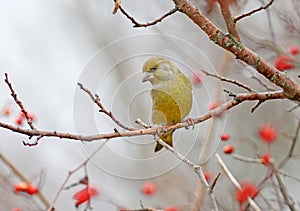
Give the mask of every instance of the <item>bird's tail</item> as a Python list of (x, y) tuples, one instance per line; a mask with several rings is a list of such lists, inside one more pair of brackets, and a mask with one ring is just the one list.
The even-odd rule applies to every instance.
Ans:
[[(169, 131), (165, 133), (160, 136), (160, 139), (164, 141), (166, 143), (171, 146), (173, 146), (172, 139), (172, 135), (174, 131)], [(157, 143), (154, 151), (156, 152), (160, 151), (163, 147), (161, 144)]]

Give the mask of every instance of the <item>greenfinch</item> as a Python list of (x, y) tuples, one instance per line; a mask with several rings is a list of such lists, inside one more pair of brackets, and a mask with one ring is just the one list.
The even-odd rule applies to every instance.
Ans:
[[(151, 93), (152, 101), (152, 123), (158, 125), (171, 125), (182, 121), (189, 113), (191, 109), (192, 105), (193, 96), (192, 91), (192, 86), (190, 80), (179, 70), (176, 67), (170, 60), (164, 57), (159, 56), (157, 57), (153, 57), (146, 61), (143, 67), (143, 72), (145, 75), (143, 79), (143, 82), (149, 81), (152, 85)], [(160, 134), (160, 139), (172, 146), (172, 137), (174, 130)], [(161, 144), (157, 143), (155, 149), (155, 153), (163, 148)]]

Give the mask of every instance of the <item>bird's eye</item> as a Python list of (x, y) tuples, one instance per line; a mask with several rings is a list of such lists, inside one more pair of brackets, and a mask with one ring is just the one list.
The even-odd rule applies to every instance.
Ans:
[(151, 67), (149, 71), (149, 72), (153, 72), (157, 70), (158, 67), (156, 65), (152, 67)]

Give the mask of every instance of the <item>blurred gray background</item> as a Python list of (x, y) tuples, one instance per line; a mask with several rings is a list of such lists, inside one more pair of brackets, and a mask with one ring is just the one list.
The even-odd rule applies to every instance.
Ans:
[[(98, 93), (104, 106), (126, 125), (139, 128), (134, 122), (138, 117), (150, 125), (151, 103), (149, 92), (151, 86), (141, 82), (143, 76), (141, 72), (143, 63), (153, 55), (163, 55), (168, 57), (192, 80), (195, 73), (202, 69), (242, 81), (261, 91), (266, 91), (252, 76), (260, 77), (254, 70), (235, 60), (209, 40), (206, 35), (182, 14), (178, 12), (153, 27), (143, 28), (133, 28), (131, 22), (119, 13), (112, 15), (114, 1), (78, 1), (62, 0), (43, 1), (31, 0), (25, 1), (1, 1), (0, 16), (0, 107), (10, 106), (12, 113), (9, 117), (1, 116), (1, 121), (13, 124), (19, 112), (19, 108), (14, 103), (4, 82), (4, 73), (7, 72), (15, 89), (26, 108), (36, 116), (35, 126), (40, 129), (84, 134), (111, 133), (116, 125), (108, 118), (99, 112), (88, 96), (78, 89), (77, 82), (81, 82), (94, 93)], [(197, 192), (198, 182), (196, 175), (169, 152), (164, 151), (155, 156), (153, 152), (154, 144), (151, 136), (121, 138), (110, 140), (93, 158), (87, 166), (90, 182), (99, 188), (101, 194), (92, 200), (92, 206), (97, 210), (117, 210), (121, 208), (139, 208), (141, 199), (145, 207), (165, 207), (169, 205), (176, 205), (182, 210), (191, 210)], [(288, 149), (285, 134), (293, 135), (296, 127), (298, 110), (287, 113), (286, 110), (292, 107), (293, 103), (283, 100), (265, 103), (253, 114), (249, 112), (254, 103), (245, 103), (222, 117), (196, 125), (194, 130), (179, 129), (175, 134), (175, 148), (196, 163), (201, 163), (209, 159), (207, 169), (214, 174), (221, 171), (214, 158), (214, 153), (222, 149), (223, 143), (219, 144), (219, 137), (224, 131), (232, 134), (233, 143), (238, 146), (238, 153), (252, 157), (267, 151), (267, 146), (260, 143), (257, 133), (258, 126), (269, 122), (281, 132), (277, 144), (271, 147), (275, 159), (280, 159)], [(24, 147), (21, 141), (29, 141), (26, 137), (0, 128), (0, 153), (6, 156), (33, 184), (42, 179), (41, 191), (51, 203), (69, 171), (77, 166), (98, 147), (102, 145), (103, 141), (88, 143), (44, 137), (36, 147)], [(276, 1), (268, 13), (263, 11), (241, 21), (238, 26), (243, 39), (248, 46), (272, 62), (277, 53), (274, 49), (284, 52), (287, 45), (299, 43), (299, 31), (284, 19), (289, 18), (298, 23), (292, 3), (286, 3), (283, 10), (282, 2)], [(215, 101), (222, 102), (229, 99), (222, 90), (227, 89), (236, 92), (242, 91), (231, 85), (221, 83), (207, 76), (201, 85), (194, 84), (194, 101), (190, 117), (196, 117), (208, 110), (209, 103)], [(19, 207), (23, 210), (39, 210), (28, 196), (13, 194), (12, 187), (16, 180), (10, 171), (1, 163), (0, 210), (10, 210), (14, 207)], [(140, 22), (147, 22), (156, 18), (173, 8), (173, 1), (122, 1), (122, 6)], [(233, 161), (229, 156), (223, 157), (238, 179), (249, 178), (254, 182), (262, 179), (266, 169), (260, 166)], [(234, 188), (223, 174), (216, 188), (216, 194), (223, 210), (237, 210), (238, 206), (233, 198)], [(75, 210), (73, 194), (84, 186), (78, 186), (62, 192), (54, 206), (58, 210)], [(140, 191), (140, 187), (147, 179), (158, 183), (158, 193), (151, 197), (143, 195)], [(261, 5), (263, 1), (241, 1), (238, 7), (234, 6), (234, 14), (240, 14)], [(225, 29), (217, 7), (208, 15), (219, 28)], [(300, 184), (287, 177), (288, 191), (293, 196), (297, 196)], [(295, 161), (291, 160), (284, 170), (295, 176), (299, 176), (299, 171)], [(72, 175), (67, 185), (78, 182), (85, 175), (83, 169)], [(208, 138), (210, 146), (207, 154), (202, 151), (204, 143)], [(205, 1), (193, 1), (204, 11)], [(248, 140), (255, 142), (259, 145), (259, 152), (252, 147)], [(210, 210), (210, 201), (204, 201), (203, 210)], [(291, 77), (297, 77), (297, 69), (289, 72)], [(265, 44), (266, 40), (271, 42), (271, 47)], [(266, 195), (273, 191), (266, 188)]]

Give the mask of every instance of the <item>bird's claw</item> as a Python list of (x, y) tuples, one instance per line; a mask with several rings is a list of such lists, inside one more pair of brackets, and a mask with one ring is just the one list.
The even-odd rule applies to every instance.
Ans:
[[(189, 125), (192, 125), (192, 129), (194, 129), (195, 122), (194, 121), (192, 118), (187, 118), (186, 121)], [(189, 129), (189, 126), (186, 126), (188, 127), (184, 127), (187, 129)]]
[(156, 130), (156, 134), (157, 136), (161, 136), (162, 134), (167, 132), (166, 128), (161, 126), (159, 127), (157, 127)]

